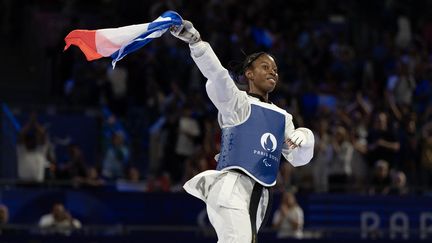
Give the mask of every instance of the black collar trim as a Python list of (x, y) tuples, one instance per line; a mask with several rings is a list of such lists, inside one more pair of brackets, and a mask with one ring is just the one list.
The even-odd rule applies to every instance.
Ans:
[(248, 93), (248, 95), (259, 99), (262, 103), (263, 102), (271, 104), (271, 102), (267, 100), (263, 97), (260, 95), (252, 93)]

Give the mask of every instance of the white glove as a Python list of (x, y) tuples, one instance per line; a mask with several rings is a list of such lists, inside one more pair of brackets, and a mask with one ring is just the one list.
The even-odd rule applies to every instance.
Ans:
[(175, 25), (169, 28), (172, 35), (190, 44), (193, 44), (201, 40), (199, 32), (194, 28), (192, 23), (190, 21), (184, 20), (183, 21), (181, 25)]
[(289, 138), (289, 141), (290, 139), (292, 143), (299, 147), (302, 145), (304, 145), (306, 142), (306, 136), (303, 131), (297, 130), (296, 128)]

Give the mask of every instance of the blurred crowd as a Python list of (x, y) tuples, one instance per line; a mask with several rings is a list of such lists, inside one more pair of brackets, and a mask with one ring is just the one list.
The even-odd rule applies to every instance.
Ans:
[[(82, 225), (80, 221), (72, 216), (62, 203), (55, 203), (52, 207), (50, 211), (45, 214), (41, 215), (37, 223), (39, 232), (41, 234), (71, 235), (75, 229), (76, 230), (81, 229)], [(0, 204), (0, 236), (5, 235), (9, 235), (18, 234), (19, 231), (15, 228), (9, 222), (9, 210), (7, 206), (3, 204)]]
[[(392, 194), (401, 195), (432, 190), (432, 20), (427, 13), (432, 4), (427, 1), (270, 1), (257, 0), (247, 1), (155, 1), (130, 2), (111, 0), (90, 1), (71, 1), (34, 1), (27, 6), (33, 18), (40, 22), (57, 20), (56, 32), (38, 27), (47, 36), (41, 35), (38, 39), (46, 38), (52, 41), (44, 44), (47, 59), (52, 67), (53, 93), (61, 94), (57, 101), (68, 106), (107, 106), (113, 113), (118, 122), (125, 124), (125, 130), (111, 132), (106, 138), (100, 163), (86, 164), (77, 144), (70, 144), (70, 161), (60, 166), (53, 166), (48, 157), (42, 166), (51, 170), (55, 177), (98, 185), (108, 181), (119, 181), (123, 188), (135, 188), (128, 182), (141, 183), (137, 188), (147, 191), (179, 191), (183, 182), (203, 170), (215, 168), (216, 162), (213, 158), (220, 148), (216, 110), (207, 97), (204, 88), (205, 81), (189, 55), (189, 48), (168, 34), (122, 60), (112, 69), (108, 59), (88, 63), (77, 48), (61, 53), (64, 36), (74, 28), (95, 29), (149, 22), (168, 9), (178, 11), (183, 18), (191, 20), (206, 41), (210, 43), (224, 66), (229, 69), (248, 54), (262, 50), (268, 51), (276, 57), (280, 83), (270, 99), (293, 115), (295, 125), (309, 127), (314, 131), (316, 141), (314, 158), (308, 166), (295, 169), (285, 162), (281, 167), (276, 190), (283, 191), (294, 186), (301, 192), (355, 192), (373, 194)], [(45, 141), (34, 132), (25, 140), (23, 134), (18, 145), (18, 154), (23, 154), (23, 146), (34, 151)], [(145, 155), (146, 170), (136, 168), (138, 154)], [(15, 1), (2, 1), (7, 12), (14, 12)], [(136, 123), (145, 124), (146, 132), (142, 134), (132, 130)], [(2, 28), (17, 28), (5, 15)], [(40, 173), (34, 172), (34, 180), (41, 181)], [(110, 126), (116, 122), (107, 119), (104, 124)], [(133, 142), (146, 140), (144, 147)], [(131, 116), (137, 110), (142, 116)]]

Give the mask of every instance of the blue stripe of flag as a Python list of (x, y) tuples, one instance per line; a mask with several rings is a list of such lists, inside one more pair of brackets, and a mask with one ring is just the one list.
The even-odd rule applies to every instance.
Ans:
[(132, 41), (131, 43), (124, 47), (122, 54), (118, 51), (117, 51), (111, 55), (112, 59), (113, 59), (112, 64), (114, 68), (116, 62), (120, 60), (129, 53), (133, 52), (142, 47), (154, 39), (146, 37), (148, 36), (156, 31), (162, 30), (166, 31), (170, 27), (173, 25), (179, 25), (182, 23), (182, 19), (180, 15), (173, 11), (166, 11), (160, 16), (165, 18), (169, 16), (170, 20), (157, 22), (151, 22), (148, 27), (148, 30), (136, 38), (134, 39), (143, 39), (138, 41)]

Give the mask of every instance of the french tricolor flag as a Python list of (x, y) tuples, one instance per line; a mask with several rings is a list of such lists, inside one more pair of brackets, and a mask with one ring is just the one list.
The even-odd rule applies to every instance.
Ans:
[(116, 28), (101, 29), (95, 30), (74, 30), (68, 34), (65, 38), (66, 45), (64, 49), (65, 51), (72, 45), (78, 46), (85, 55), (88, 61), (94, 60), (104, 57), (111, 57), (113, 67), (115, 67), (115, 63), (128, 54), (135, 51), (148, 43), (155, 38), (159, 37), (163, 34), (173, 25), (179, 25), (182, 23), (182, 19), (180, 15), (173, 11), (167, 11), (155, 20), (153, 22)]

